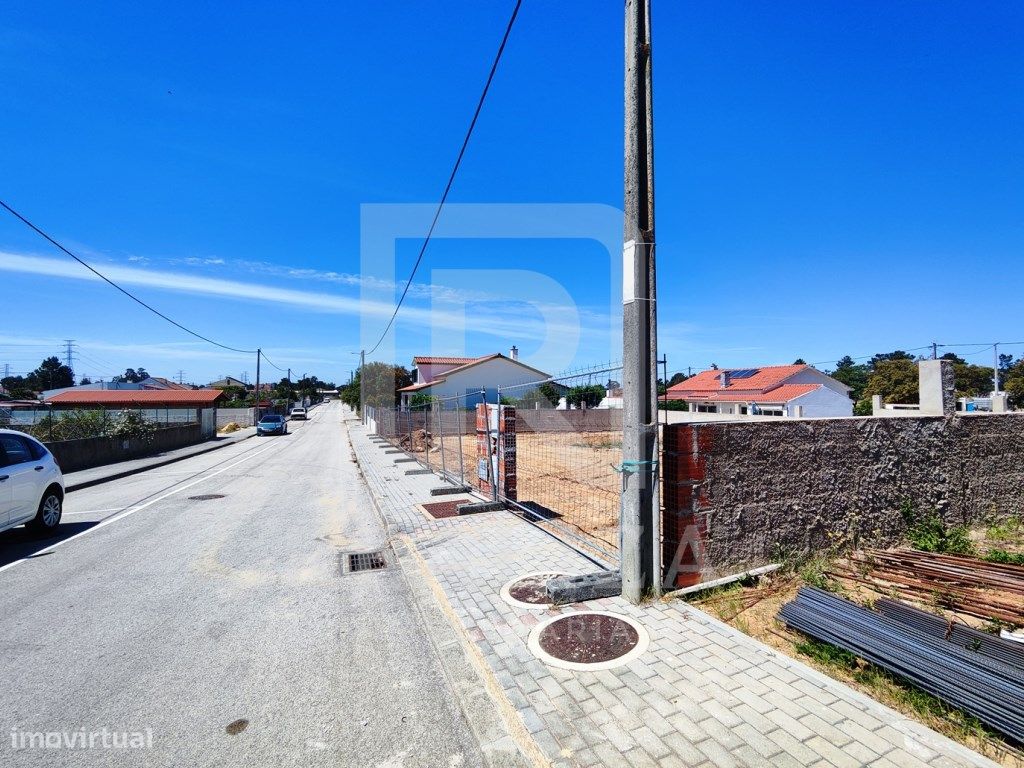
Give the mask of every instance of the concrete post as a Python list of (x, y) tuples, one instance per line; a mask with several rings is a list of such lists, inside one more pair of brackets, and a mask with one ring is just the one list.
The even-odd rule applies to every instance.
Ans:
[(884, 415), (884, 405), (882, 395), (873, 395), (871, 400), (872, 404), (872, 416), (879, 416)]
[(953, 364), (950, 360), (933, 359), (919, 361), (919, 393), (920, 411), (922, 415), (952, 416), (956, 409), (955, 384)]
[(993, 394), (991, 411), (994, 413), (1004, 413), (1008, 411), (1007, 394), (1005, 393)]
[(654, 495), (655, 488), (657, 424), (657, 348), (653, 144), (650, 0), (625, 0), (625, 112), (623, 294), (623, 484), (620, 513), (622, 594), (632, 603), (639, 603), (645, 594), (660, 592), (656, 547), (660, 546), (660, 510)]

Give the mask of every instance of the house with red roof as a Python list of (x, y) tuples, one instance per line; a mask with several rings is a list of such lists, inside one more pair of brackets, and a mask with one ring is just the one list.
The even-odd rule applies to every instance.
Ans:
[(737, 369), (712, 369), (703, 371), (668, 389), (662, 400), (685, 402), (691, 412), (739, 416), (752, 415), (816, 418), (851, 416), (853, 412), (853, 402), (849, 396), (849, 387), (806, 364)]
[(415, 396), (420, 394), (442, 399), (452, 407), (473, 407), (485, 398), (489, 402), (495, 402), (500, 387), (503, 396), (511, 400), (520, 399), (550, 378), (549, 374), (519, 361), (518, 348), (513, 345), (508, 356), (498, 353), (478, 357), (418, 356), (413, 358), (412, 369), (414, 384), (400, 389), (402, 407), (407, 409)]

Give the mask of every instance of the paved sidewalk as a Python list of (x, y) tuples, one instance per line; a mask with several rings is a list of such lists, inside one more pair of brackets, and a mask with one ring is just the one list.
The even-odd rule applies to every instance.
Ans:
[[(545, 612), (516, 609), (498, 595), (503, 584), (523, 574), (542, 571), (593, 572), (595, 565), (560, 541), (505, 511), (438, 520), (429, 519), (414, 506), (431, 499), (429, 491), (441, 483), (435, 475), (404, 475), (410, 466), (367, 437), (364, 426), (353, 424), (348, 429), (360, 467), (403, 558), (414, 565), (464, 634), (466, 654), (476, 661), (485, 686), (507, 716), (504, 723), (526, 757), (538, 765), (573, 766), (863, 766), (995, 766), (985, 758), (804, 665), (777, 652), (678, 600), (636, 607), (617, 597)], [(599, 609), (635, 617), (651, 634), (648, 651), (625, 666), (598, 672), (571, 672), (549, 667), (534, 657), (526, 645), (531, 627), (552, 615)]]
[(153, 468), (162, 466), (225, 447), (249, 438), (255, 436), (255, 427), (249, 427), (228, 435), (219, 435), (209, 440), (192, 445), (133, 460), (123, 461), (66, 474), (64, 478), (66, 491), (70, 492), (111, 481)]

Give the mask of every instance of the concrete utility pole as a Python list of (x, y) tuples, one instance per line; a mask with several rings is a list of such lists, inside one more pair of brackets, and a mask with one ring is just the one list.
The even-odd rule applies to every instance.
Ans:
[(660, 552), (660, 514), (654, 497), (657, 426), (654, 407), (657, 397), (656, 277), (654, 251), (654, 191), (650, 0), (625, 0), (625, 90), (623, 308), (623, 484), (620, 515), (622, 595), (636, 604), (647, 594), (658, 593)]
[(254, 404), (254, 415), (255, 419), (254, 423), (258, 424), (260, 416), (260, 366), (261, 350), (259, 347), (257, 351), (256, 372), (255, 397)]
[(932, 359), (937, 359), (937, 350), (938, 346), (937, 343), (933, 342), (932, 345)]

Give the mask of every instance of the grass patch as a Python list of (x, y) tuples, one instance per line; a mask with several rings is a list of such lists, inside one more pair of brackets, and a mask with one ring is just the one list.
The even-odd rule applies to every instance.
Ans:
[(986, 536), (989, 540), (998, 541), (1012, 541), (1020, 538), (1024, 538), (1024, 520), (1019, 516), (1015, 516), (994, 524), (987, 529)]
[(1013, 553), (998, 549), (993, 549), (984, 555), (983, 559), (989, 562), (1001, 564), (1007, 564), (1020, 566), (1024, 566), (1024, 553)]
[(796, 572), (803, 582), (809, 585), (826, 591), (839, 593), (843, 590), (841, 584), (828, 574), (828, 570), (831, 564), (831, 560), (823, 556), (815, 556), (806, 560), (796, 568)]
[(824, 665), (852, 670), (857, 667), (857, 657), (850, 652), (828, 643), (811, 638), (796, 643), (794, 647), (797, 652), (814, 660)]
[(970, 555), (975, 553), (975, 547), (969, 536), (969, 530), (964, 526), (947, 527), (943, 521), (936, 514), (917, 521), (910, 528), (908, 532), (908, 538), (913, 548), (926, 552), (949, 554)]

